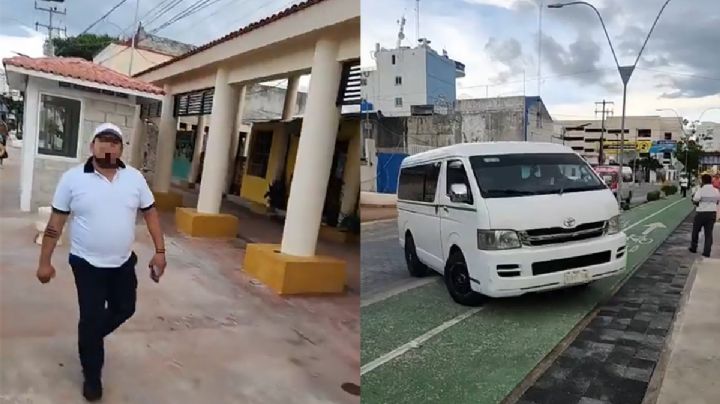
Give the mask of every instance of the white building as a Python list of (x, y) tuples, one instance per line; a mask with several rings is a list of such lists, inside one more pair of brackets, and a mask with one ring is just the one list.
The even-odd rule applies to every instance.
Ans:
[(695, 126), (695, 135), (698, 142), (702, 147), (704, 151), (711, 152), (715, 152), (720, 151), (720, 123), (712, 122), (703, 122)]
[(127, 160), (136, 138), (134, 129), (138, 126), (136, 120), (136, 104), (163, 98), (162, 88), (129, 77), (79, 58), (30, 58), (22, 55), (2, 60), (8, 76), (8, 83), (11, 88), (25, 93), (22, 148), (20, 209), (26, 212), (31, 211), (40, 206), (47, 206), (51, 201), (53, 192), (62, 173), (73, 166), (80, 164), (91, 155), (89, 147), (95, 127), (104, 122), (111, 122), (119, 126), (125, 136), (126, 145), (123, 151), (123, 159)]
[[(625, 123), (625, 162), (631, 161), (636, 155), (641, 157), (649, 155), (650, 147), (660, 141), (677, 142), (683, 138), (682, 122), (679, 118), (673, 117), (647, 116), (628, 116)], [(590, 164), (595, 165), (599, 164), (600, 150), (600, 139), (603, 132), (602, 121), (598, 119), (591, 120), (572, 120), (560, 122), (564, 130), (564, 142), (585, 158)], [(618, 151), (620, 142), (621, 122), (621, 117), (616, 116), (605, 119), (604, 146), (604, 163), (618, 161)], [(653, 153), (652, 157), (656, 158), (667, 172), (671, 172), (677, 168), (678, 163), (672, 152), (667, 151), (660, 153)]]
[(414, 106), (436, 106), (443, 109), (453, 108), (456, 98), (456, 79), (465, 76), (465, 65), (449, 58), (446, 52), (439, 54), (430, 47), (430, 41), (422, 38), (416, 47), (399, 46), (394, 49), (381, 48), (378, 43), (374, 55), (376, 70), (367, 70), (363, 72), (364, 78), (362, 92), (363, 98), (372, 105), (372, 110), (379, 111), (385, 116), (411, 116)]

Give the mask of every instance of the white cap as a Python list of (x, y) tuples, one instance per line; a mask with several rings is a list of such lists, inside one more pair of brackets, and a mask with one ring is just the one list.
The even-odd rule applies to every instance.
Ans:
[(123, 140), (123, 135), (121, 130), (118, 126), (111, 123), (103, 123), (96, 127), (94, 133), (93, 138), (101, 134), (107, 134), (114, 135)]

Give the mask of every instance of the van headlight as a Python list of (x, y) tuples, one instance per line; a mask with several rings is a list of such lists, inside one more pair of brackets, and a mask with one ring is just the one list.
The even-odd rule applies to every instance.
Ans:
[(517, 232), (509, 230), (478, 230), (477, 235), (477, 241), (478, 249), (483, 250), (501, 250), (521, 248), (521, 241)]
[(620, 217), (621, 216), (617, 215), (608, 220), (607, 230), (607, 234), (610, 235), (616, 234), (620, 232), (621, 230), (620, 221)]

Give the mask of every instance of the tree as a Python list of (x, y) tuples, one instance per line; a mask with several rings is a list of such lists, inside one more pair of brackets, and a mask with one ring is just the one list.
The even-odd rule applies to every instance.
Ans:
[(77, 57), (92, 61), (93, 57), (96, 55), (109, 44), (118, 39), (107, 35), (83, 34), (74, 37), (62, 38), (53, 38), (53, 44), (56, 56), (71, 57)]
[(648, 156), (638, 158), (637, 162), (631, 160), (628, 164), (631, 166), (637, 166), (639, 171), (643, 172), (643, 177), (646, 182), (649, 181), (649, 177), (650, 171), (656, 171), (664, 166), (655, 158)]
[(686, 147), (686, 143), (683, 141), (678, 142), (677, 147), (675, 154), (676, 159), (684, 165), (687, 160), (687, 167), (684, 167), (686, 171), (697, 174), (698, 169), (699, 165), (700, 155), (702, 152), (702, 147), (694, 141), (690, 140), (689, 143), (689, 147)]

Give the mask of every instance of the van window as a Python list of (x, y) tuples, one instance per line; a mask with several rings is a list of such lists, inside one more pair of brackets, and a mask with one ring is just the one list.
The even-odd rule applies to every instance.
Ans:
[(487, 198), (496, 198), (559, 193), (568, 192), (578, 192), (605, 189), (602, 181), (592, 170), (582, 158), (574, 154), (566, 153), (550, 153), (548, 154), (514, 154), (490, 156), (472, 156), (470, 160), (476, 180), (483, 196)]
[(434, 202), (435, 198), (438, 179), (439, 175), (440, 167), (440, 163), (437, 163), (425, 166), (424, 200), (426, 202)]
[[(471, 188), (467, 174), (463, 162), (459, 160), (452, 160), (448, 162), (447, 166), (446, 187), (446, 192), (449, 196), (451, 189), (451, 184), (465, 184), (469, 192)], [(473, 205), (473, 200), (472, 195), (470, 192), (468, 204)]]
[(427, 164), (402, 168), (399, 179), (398, 198), (404, 200), (430, 202), (434, 202), (435, 198), (438, 176), (439, 178), (440, 163), (431, 163)]

